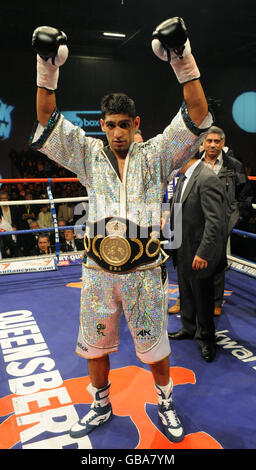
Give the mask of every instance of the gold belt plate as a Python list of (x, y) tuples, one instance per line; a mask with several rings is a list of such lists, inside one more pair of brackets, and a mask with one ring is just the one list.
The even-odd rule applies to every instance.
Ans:
[(127, 239), (121, 236), (115, 235), (109, 235), (103, 239), (100, 245), (100, 253), (104, 261), (109, 264), (115, 266), (121, 266), (125, 264), (130, 258), (131, 254), (131, 248), (129, 243)]

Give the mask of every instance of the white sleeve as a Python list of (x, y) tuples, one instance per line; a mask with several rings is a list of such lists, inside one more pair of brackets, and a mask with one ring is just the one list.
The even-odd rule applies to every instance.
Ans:
[(99, 139), (86, 136), (85, 131), (64, 118), (57, 110), (55, 110), (45, 128), (37, 121), (31, 134), (29, 144), (32, 149), (38, 150), (46, 155), (60, 165), (66, 168), (75, 174), (79, 179), (83, 185), (85, 185), (86, 179), (86, 163), (90, 158), (92, 152), (99, 150), (103, 147), (103, 142)]

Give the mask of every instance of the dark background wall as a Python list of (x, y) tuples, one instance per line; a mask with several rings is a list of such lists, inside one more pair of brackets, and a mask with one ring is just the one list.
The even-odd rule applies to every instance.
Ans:
[[(88, 58), (70, 57), (67, 62), (60, 70), (59, 86), (57, 92), (57, 102), (60, 110), (92, 110), (99, 109), (101, 97), (106, 93), (114, 91), (123, 91), (133, 97), (137, 105), (137, 112), (141, 117), (141, 126), (145, 140), (162, 131), (176, 113), (182, 101), (182, 87), (178, 84), (170, 66), (156, 59), (152, 53), (152, 58)], [(16, 177), (16, 170), (12, 164), (9, 155), (12, 148), (19, 152), (28, 148), (27, 144), (31, 129), (36, 118), (35, 110), (36, 94), (36, 59), (34, 53), (21, 55), (4, 55), (5, 66), (1, 74), (0, 100), (15, 107), (10, 116), (13, 122), (9, 140), (0, 140), (0, 171), (4, 177)], [(227, 137), (227, 143), (244, 163), (254, 168), (254, 174), (256, 174), (255, 133), (248, 133), (239, 128), (232, 118), (232, 105), (236, 97), (244, 91), (256, 91), (256, 76), (254, 67), (218, 67), (201, 67), (201, 80), (207, 96), (214, 100), (216, 124), (224, 129)]]
[[(52, 25), (62, 30), (67, 34), (70, 53), (69, 61), (61, 69), (57, 97), (59, 110), (69, 110), (98, 109), (102, 95), (110, 91), (123, 90), (136, 100), (138, 112), (142, 119), (142, 130), (145, 139), (161, 132), (177, 111), (182, 101), (182, 91), (170, 67), (156, 58), (151, 50), (152, 32), (158, 24), (170, 17), (179, 16), (183, 18), (187, 27), (192, 48), (200, 69), (206, 94), (217, 104), (216, 124), (224, 128), (227, 136), (227, 143), (244, 163), (254, 168), (253, 172), (256, 176), (255, 162), (256, 132), (250, 133), (241, 130), (232, 119), (232, 106), (235, 99), (241, 92), (250, 91), (256, 92), (256, 0), (233, 0), (231, 4), (222, 0), (199, 0), (192, 2), (185, 0), (98, 0), (51, 1), (37, 2), (36, 9), (27, 1), (14, 0), (0, 3), (0, 40), (1, 62), (0, 90), (0, 171), (7, 177), (15, 176), (16, 171), (9, 158), (10, 149), (18, 151), (27, 150), (27, 143), (35, 117), (36, 83), (36, 58), (31, 46), (31, 39), (34, 29), (40, 25)], [(1, 134), (1, 119), (2, 103), (15, 107), (11, 114), (12, 124), (10, 139), (4, 140)], [(125, 38), (117, 40), (103, 38), (102, 31), (113, 31), (125, 33)], [(255, 102), (255, 126), (256, 130), (256, 106)]]

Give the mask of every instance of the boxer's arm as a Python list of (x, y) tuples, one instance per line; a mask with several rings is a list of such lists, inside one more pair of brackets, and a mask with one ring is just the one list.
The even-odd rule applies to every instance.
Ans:
[(36, 108), (37, 110), (37, 119), (42, 126), (46, 127), (52, 114), (56, 107), (56, 96), (54, 91), (43, 88), (38, 87), (37, 90)]
[(187, 82), (183, 86), (183, 90), (184, 98), (190, 118), (196, 125), (198, 127), (199, 127), (208, 114), (208, 106), (206, 98), (200, 80), (195, 80)]
[(183, 87), (184, 98), (189, 116), (196, 126), (200, 126), (208, 113), (208, 106), (202, 86), (199, 79), (200, 73), (193, 55), (192, 54), (186, 26), (181, 18), (175, 17), (167, 20), (160, 24), (153, 33), (152, 50), (161, 60), (169, 62), (179, 82)]
[(68, 55), (68, 49), (66, 44), (67, 40), (65, 33), (55, 28), (44, 26), (40, 26), (33, 32), (32, 39), (32, 47), (37, 53), (37, 107), (37, 118), (40, 124), (45, 127), (56, 107), (56, 99), (54, 91), (56, 90), (59, 76), (59, 67), (66, 62)]

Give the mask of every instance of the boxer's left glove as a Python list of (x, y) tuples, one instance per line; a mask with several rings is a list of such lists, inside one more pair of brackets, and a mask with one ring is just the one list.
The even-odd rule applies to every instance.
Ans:
[(52, 90), (56, 90), (59, 76), (59, 67), (64, 64), (68, 57), (67, 36), (61, 31), (55, 28), (44, 26), (40, 26), (33, 32), (32, 39), (32, 47), (37, 53), (37, 86)]
[(183, 84), (189, 81), (197, 79), (200, 77), (200, 73), (194, 58), (191, 52), (190, 44), (186, 27), (182, 18), (175, 17), (165, 21), (159, 25), (158, 25), (153, 33), (152, 48), (154, 53), (162, 60), (170, 63), (175, 73), (179, 83)]

